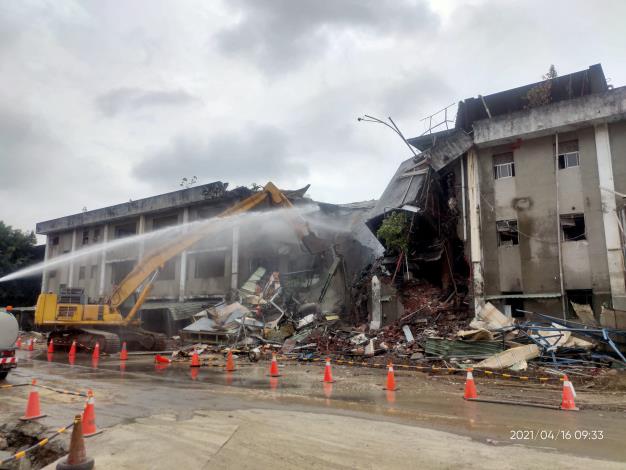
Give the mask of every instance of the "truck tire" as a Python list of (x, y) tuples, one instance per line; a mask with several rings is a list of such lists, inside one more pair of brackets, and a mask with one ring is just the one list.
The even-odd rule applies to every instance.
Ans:
[(8, 375), (9, 371), (0, 371), (0, 380), (2, 380), (6, 379), (7, 375)]

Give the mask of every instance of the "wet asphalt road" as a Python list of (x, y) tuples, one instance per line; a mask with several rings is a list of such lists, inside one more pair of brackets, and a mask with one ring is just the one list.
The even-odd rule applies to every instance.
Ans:
[[(188, 364), (154, 365), (151, 356), (131, 356), (125, 364), (114, 358), (102, 358), (94, 365), (88, 355), (79, 355), (74, 365), (69, 364), (65, 353), (57, 353), (48, 359), (45, 354), (19, 351), (20, 366), (8, 379), (8, 383), (23, 383), (33, 378), (50, 387), (83, 391), (90, 387), (95, 391), (98, 427), (104, 428), (165, 412), (173, 412), (181, 419), (192, 417), (194, 410), (238, 410), (255, 409), (303, 411), (356, 417), (376, 421), (389, 421), (451, 432), (498, 445), (524, 445), (582, 456), (626, 462), (626, 449), (623, 443), (626, 437), (625, 412), (586, 410), (571, 412), (535, 408), (467, 402), (462, 399), (463, 378), (440, 378), (412, 372), (397, 372), (398, 392), (389, 392), (382, 390), (386, 372), (380, 370), (338, 366), (333, 368), (336, 384), (321, 384), (322, 366), (314, 364), (281, 364), (281, 377), (273, 380), (268, 377), (267, 362), (252, 364), (245, 359), (237, 360), (237, 372), (227, 374), (219, 367), (188, 368)], [(44, 422), (52, 426), (62, 426), (71, 421), (71, 416), (82, 409), (84, 398), (42, 391), (42, 405), (48, 415)], [(22, 414), (27, 387), (3, 390), (3, 399), (0, 403), (0, 415), (16, 415)], [(561, 391), (554, 389), (521, 391), (527, 401), (559, 404)], [(554, 437), (511, 440), (515, 430), (538, 432), (550, 431)], [(602, 439), (590, 440), (576, 437), (576, 431), (602, 431)], [(478, 382), (479, 393), (487, 391), (488, 385)]]

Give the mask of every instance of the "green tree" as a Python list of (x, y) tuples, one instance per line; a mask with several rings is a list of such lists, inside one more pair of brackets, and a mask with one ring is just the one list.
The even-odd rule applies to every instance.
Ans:
[[(36, 245), (36, 238), (33, 232), (28, 233), (11, 227), (0, 220), (0, 277), (14, 272), (38, 261)], [(40, 288), (40, 276), (0, 283), (0, 306), (10, 305), (21, 306), (27, 306), (34, 305)]]
[(407, 225), (408, 223), (407, 218), (404, 212), (393, 212), (385, 218), (377, 232), (377, 238), (381, 239), (386, 249), (392, 251), (394, 250), (406, 252), (408, 243)]

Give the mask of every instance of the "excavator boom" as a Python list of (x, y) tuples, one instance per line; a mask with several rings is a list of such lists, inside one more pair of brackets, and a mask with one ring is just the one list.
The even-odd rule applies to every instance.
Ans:
[[(207, 223), (191, 229), (175, 240), (153, 251), (140, 260), (135, 267), (114, 290), (109, 299), (109, 304), (112, 310), (119, 310), (120, 306), (134, 293), (138, 290), (153, 273), (171, 259), (218, 230), (219, 226), (215, 224)], [(269, 182), (265, 186), (262, 191), (254, 194), (222, 212), (216, 217), (221, 218), (233, 216), (246, 212), (268, 201), (272, 207), (294, 207), (288, 199), (273, 183)], [(288, 217), (297, 235), (307, 249), (313, 253), (322, 251), (325, 247), (324, 243), (311, 233), (305, 221), (293, 214), (289, 214)], [(139, 310), (140, 304), (132, 307), (131, 313), (126, 317), (126, 321), (131, 321), (133, 316)]]

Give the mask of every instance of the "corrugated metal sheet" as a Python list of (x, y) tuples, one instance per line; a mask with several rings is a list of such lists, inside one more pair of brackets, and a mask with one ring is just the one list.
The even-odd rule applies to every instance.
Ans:
[(369, 215), (368, 226), (376, 219), (381, 218), (386, 211), (403, 206), (405, 204), (414, 202), (417, 198), (419, 191), (427, 177), (427, 172), (415, 171), (416, 167), (420, 170), (429, 166), (417, 165), (413, 158), (409, 158), (400, 164), (398, 169), (378, 201), (376, 205)]
[(447, 358), (452, 357), (487, 357), (505, 350), (502, 341), (471, 341), (451, 340), (435, 338), (427, 338), (424, 343), (424, 350), (427, 355)]

